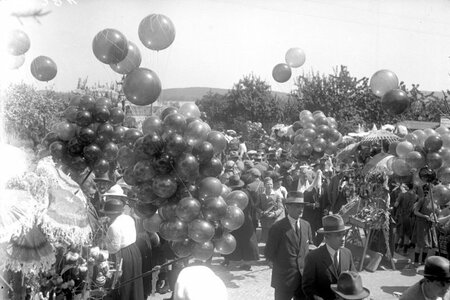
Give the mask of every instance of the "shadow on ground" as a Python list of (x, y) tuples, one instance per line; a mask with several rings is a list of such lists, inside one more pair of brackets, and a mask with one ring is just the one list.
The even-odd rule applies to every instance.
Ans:
[(392, 294), (390, 295), (394, 294), (394, 292), (402, 293), (409, 287), (407, 286), (381, 286), (382, 291), (385, 293)]

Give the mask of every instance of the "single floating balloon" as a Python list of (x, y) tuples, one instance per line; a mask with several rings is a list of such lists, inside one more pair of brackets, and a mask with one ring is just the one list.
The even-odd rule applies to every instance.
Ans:
[(108, 28), (101, 31), (94, 37), (92, 45), (93, 52), (97, 59), (103, 63), (108, 64), (116, 64), (124, 60), (128, 53), (128, 42), (126, 38), (119, 30), (113, 29)]
[(400, 89), (393, 89), (384, 94), (384, 95), (381, 100), (381, 104), (383, 109), (389, 113), (396, 115), (403, 113), (409, 106), (410, 102), (409, 98), (406, 92)]
[(50, 58), (46, 56), (37, 56), (32, 62), (30, 67), (32, 75), (38, 80), (41, 81), (49, 81), (53, 79), (56, 75), (57, 73), (57, 66), (55, 62)]
[(161, 82), (157, 74), (153, 71), (149, 69), (145, 68), (137, 68), (127, 75), (124, 81), (123, 88), (124, 93), (127, 99), (132, 103), (136, 105), (143, 106), (151, 104), (155, 102), (158, 98), (161, 92)]
[(22, 55), (15, 56), (11, 55), (5, 55), (4, 58), (4, 64), (6, 68), (10, 70), (14, 70), (19, 68), (24, 64), (25, 60), (25, 55), (22, 54)]
[(306, 59), (304, 51), (300, 48), (290, 48), (287, 52), (285, 56), (285, 60), (288, 65), (292, 68), (296, 68), (302, 66), (305, 62)]
[(291, 68), (287, 64), (283, 63), (279, 63), (281, 64), (278, 64), (273, 68), (272, 75), (275, 81), (280, 82), (278, 83), (283, 83), (289, 80), (292, 74)]
[(398, 83), (398, 78), (395, 73), (389, 70), (380, 70), (373, 74), (370, 80), (370, 86), (372, 91), (375, 95), (379, 97), (383, 97), (387, 92), (394, 89), (398, 89), (399, 81)]
[(139, 39), (140, 39), (144, 46), (152, 50), (159, 51), (168, 48), (173, 42), (175, 38), (175, 29), (174, 25), (170, 19), (166, 16), (161, 14), (151, 14), (146, 17), (140, 22), (138, 30)]
[(128, 52), (126, 57), (121, 61), (115, 64), (110, 64), (111, 69), (120, 74), (127, 74), (129, 73), (140, 66), (142, 60), (140, 51), (138, 47), (133, 42), (129, 41), (128, 42)]
[(7, 38), (7, 52), (12, 55), (14, 56), (18, 56), (26, 53), (30, 48), (30, 40), (28, 36), (24, 31), (17, 29), (16, 30), (12, 30), (9, 34)]

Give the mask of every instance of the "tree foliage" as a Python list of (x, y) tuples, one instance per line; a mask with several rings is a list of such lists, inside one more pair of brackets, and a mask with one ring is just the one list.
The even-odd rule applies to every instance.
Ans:
[(8, 134), (18, 136), (19, 138), (32, 140), (35, 149), (42, 139), (50, 130), (53, 125), (60, 120), (61, 113), (67, 106), (68, 101), (66, 95), (57, 93), (51, 90), (38, 91), (33, 86), (22, 83), (21, 84), (11, 85), (6, 92), (4, 104), (4, 124)]

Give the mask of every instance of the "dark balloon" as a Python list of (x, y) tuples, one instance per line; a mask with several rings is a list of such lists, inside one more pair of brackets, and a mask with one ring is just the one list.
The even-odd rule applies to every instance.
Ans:
[(131, 128), (126, 131), (123, 138), (123, 141), (127, 146), (132, 147), (138, 138), (142, 137), (144, 135), (137, 129)]
[(195, 244), (195, 242), (189, 239), (183, 239), (185, 240), (175, 241), (171, 244), (171, 248), (175, 255), (180, 258), (190, 256), (192, 253), (193, 248)]
[(215, 177), (219, 176), (222, 172), (223, 170), (223, 166), (219, 158), (213, 157), (212, 159), (207, 162), (200, 165), (200, 174), (206, 177)]
[(181, 220), (185, 222), (190, 222), (197, 218), (197, 217), (200, 213), (201, 209), (201, 205), (199, 201), (194, 198), (190, 197), (186, 197), (181, 199), (177, 205), (176, 212), (177, 217)]
[(436, 178), (436, 172), (431, 169), (432, 168), (426, 167), (424, 167), (419, 170), (419, 178), (423, 181), (427, 183), (429, 183), (433, 182)]
[(186, 239), (187, 238), (188, 228), (187, 224), (178, 219), (176, 219), (169, 221), (165, 221), (160, 224), (159, 232), (163, 238), (169, 241), (181, 241)]
[(139, 38), (143, 45), (149, 49), (157, 51), (165, 49), (170, 46), (173, 42), (175, 38), (175, 29), (174, 25), (171, 20), (167, 16), (160, 14), (151, 14), (141, 20), (138, 28), (138, 32)]
[(216, 196), (218, 197), (209, 197), (205, 198), (202, 207), (202, 212), (205, 219), (212, 221), (218, 221), (222, 219), (226, 216), (227, 208), (227, 204), (221, 196)]
[(151, 163), (151, 161), (147, 160), (141, 160), (136, 163), (133, 169), (133, 174), (136, 179), (140, 182), (144, 182), (149, 181), (156, 175), (156, 173)]
[(111, 141), (111, 140), (108, 136), (101, 134), (97, 133), (97, 136), (95, 141), (93, 142), (96, 144), (101, 147), (102, 147), (107, 144), (107, 143)]
[(96, 134), (94, 130), (88, 127), (83, 127), (79, 129), (78, 136), (78, 140), (82, 143), (86, 144), (87, 145), (93, 143), (96, 138)]
[(57, 73), (57, 68), (56, 64), (51, 58), (44, 56), (37, 56), (32, 62), (30, 67), (32, 75), (38, 80), (41, 81), (49, 81), (53, 79), (56, 75)]
[(215, 231), (215, 229), (213, 225), (209, 222), (205, 220), (199, 219), (194, 219), (196, 220), (191, 221), (188, 226), (188, 236), (194, 241), (199, 243), (203, 243), (212, 239), (214, 235)]
[(85, 159), (83, 157), (79, 156), (73, 156), (75, 157), (71, 157), (69, 163), (71, 168), (74, 170), (78, 172), (82, 172), (83, 171), (87, 168), (87, 164)]
[(150, 156), (153, 156), (160, 153), (163, 149), (164, 145), (163, 141), (161, 137), (158, 133), (154, 132), (153, 132), (146, 134), (143, 138), (143, 149), (146, 154)]
[(439, 136), (435, 135), (430, 135), (432, 136), (427, 137), (424, 143), (424, 149), (428, 152), (438, 152), (441, 148), (443, 144), (443, 142), (441, 138)]
[(85, 158), (88, 163), (93, 163), (97, 161), (98, 159), (102, 157), (102, 151), (100, 147), (98, 145), (94, 144), (90, 144), (90, 145), (84, 147), (83, 152), (83, 154)]
[(162, 120), (166, 119), (164, 118), (170, 114), (174, 113), (178, 113), (178, 110), (174, 107), (169, 107), (165, 108), (161, 113), (160, 118)]
[(113, 142), (107, 142), (103, 147), (103, 157), (107, 160), (111, 162), (116, 160), (118, 156), (119, 148), (117, 144)]
[(158, 209), (158, 212), (162, 219), (166, 221), (171, 220), (173, 220), (177, 218), (176, 213), (177, 204), (173, 203), (169, 203), (162, 206)]
[(439, 153), (433, 152), (431, 152), (426, 155), (426, 159), (428, 167), (435, 170), (441, 167), (443, 163), (443, 160)]
[(101, 97), (97, 99), (96, 98), (95, 104), (95, 108), (102, 107), (106, 107), (108, 110), (111, 109), (113, 104), (112, 103), (111, 99), (110, 99), (106, 97)]
[(164, 131), (169, 131), (181, 134), (183, 134), (184, 130), (185, 130), (187, 125), (185, 117), (182, 114), (178, 113), (172, 113), (174, 114), (170, 114), (164, 118), (163, 123), (163, 127)]
[(141, 59), (141, 54), (139, 49), (133, 42), (129, 41), (128, 42), (128, 52), (126, 57), (121, 61), (115, 64), (110, 64), (110, 67), (116, 72), (120, 74), (127, 74), (129, 73), (140, 66), (142, 58)]
[(127, 129), (123, 126), (117, 126), (114, 128), (114, 132), (111, 138), (112, 141), (118, 144), (122, 143), (123, 139), (124, 136)]
[(206, 241), (208, 242), (200, 243), (195, 243), (193, 248), (192, 251), (192, 257), (195, 259), (201, 260), (205, 261), (212, 257), (214, 253), (214, 244), (210, 241)]
[(181, 135), (176, 133), (169, 134), (166, 138), (165, 152), (174, 157), (177, 157), (186, 151), (187, 147), (186, 143)]
[(66, 121), (61, 121), (63, 122), (58, 123), (54, 126), (53, 131), (57, 133), (60, 140), (67, 141), (74, 137), (77, 131), (77, 125), (74, 124)]
[(110, 114), (109, 109), (106, 107), (95, 107), (93, 115), (94, 117), (95, 122), (103, 123), (109, 120)]
[(170, 197), (176, 192), (177, 188), (177, 182), (173, 176), (167, 175), (158, 175), (153, 178), (153, 187), (154, 193), (158, 196), (162, 198), (168, 198)]
[(403, 113), (409, 106), (410, 105), (410, 101), (408, 96), (406, 92), (400, 89), (394, 89), (385, 93), (381, 100), (381, 104), (383, 109), (389, 113), (394, 115)]
[(78, 110), (78, 106), (69, 106), (64, 112), (64, 118), (68, 121), (73, 123), (77, 122), (76, 121)]
[(97, 59), (103, 63), (108, 64), (115, 64), (120, 62), (125, 59), (128, 53), (128, 42), (126, 38), (122, 33), (115, 29), (109, 29), (109, 28), (101, 31), (94, 37), (92, 45), (93, 52)]
[(287, 64), (283, 63), (280, 63), (275, 66), (272, 71), (272, 75), (275, 81), (280, 82), (278, 83), (283, 83), (289, 80), (292, 74), (291, 68)]
[(192, 154), (188, 153), (184, 153), (176, 160), (175, 167), (177, 174), (180, 178), (181, 180), (191, 182), (195, 181), (196, 179), (199, 175), (199, 164), (196, 158)]
[(154, 205), (150, 203), (147, 203), (139, 201), (135, 204), (134, 211), (140, 218), (149, 218), (153, 216), (156, 212), (158, 208)]
[(136, 105), (142, 106), (149, 105), (155, 102), (158, 98), (161, 92), (161, 82), (157, 74), (153, 71), (149, 69), (145, 68), (137, 68), (128, 74), (125, 79), (123, 85), (123, 91), (128, 101)]
[(97, 129), (97, 135), (102, 135), (108, 138), (109, 139), (113, 137), (114, 133), (114, 128), (111, 124), (107, 123), (103, 123), (99, 125)]
[(153, 166), (155, 170), (158, 174), (167, 174), (171, 172), (174, 168), (174, 159), (170, 155), (166, 153), (162, 153), (161, 155), (155, 158), (153, 162)]
[(116, 124), (122, 123), (125, 117), (125, 115), (122, 109), (117, 107), (115, 107), (110, 109), (110, 117), (109, 119), (110, 123), (115, 125)]
[(95, 176), (100, 176), (100, 175), (105, 173), (109, 171), (110, 166), (108, 161), (102, 158), (101, 158), (94, 162), (94, 163), (92, 167), (93, 172), (97, 175)]
[(226, 149), (227, 145), (227, 141), (225, 137), (221, 132), (216, 131), (212, 131), (208, 133), (207, 141), (211, 143), (214, 149), (214, 153), (216, 154), (220, 153)]
[(149, 133), (153, 133), (162, 134), (162, 120), (157, 116), (153, 116), (155, 115), (151, 116), (150, 116), (145, 119), (142, 125), (142, 131), (144, 135), (148, 134)]
[(212, 177), (207, 177), (200, 181), (199, 185), (198, 186), (198, 193), (199, 199), (204, 199), (208, 197), (217, 197), (221, 195), (222, 191), (222, 184), (219, 179)]
[(229, 233), (224, 233), (221, 238), (218, 239), (214, 241), (215, 248), (217, 252), (223, 255), (227, 255), (233, 253), (236, 248), (236, 241), (233, 235)]
[(93, 112), (94, 112), (96, 101), (93, 97), (88, 95), (85, 95), (81, 97), (81, 98), (78, 106), (80, 110), (86, 110), (92, 113)]
[(77, 112), (76, 121), (77, 125), (78, 125), (81, 127), (85, 127), (91, 124), (93, 120), (92, 115), (89, 111), (84, 110)]
[(84, 152), (83, 151), (85, 144), (81, 142), (76, 138), (72, 138), (67, 144), (67, 151), (70, 155), (75, 156), (80, 155)]
[(199, 162), (202, 163), (209, 161), (210, 161), (214, 154), (214, 149), (211, 143), (206, 141), (196, 145), (193, 149), (192, 154), (196, 156)]

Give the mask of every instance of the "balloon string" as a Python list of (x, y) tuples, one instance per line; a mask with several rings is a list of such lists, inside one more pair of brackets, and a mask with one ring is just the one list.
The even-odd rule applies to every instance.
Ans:
[(181, 182), (186, 189), (189, 194), (189, 196), (193, 198), (193, 197), (187, 186), (179, 175), (176, 169), (172, 164), (170, 161), (171, 168), (172, 167), (175, 174)]

